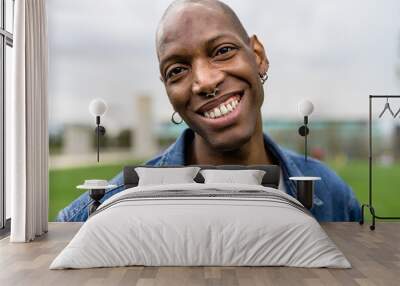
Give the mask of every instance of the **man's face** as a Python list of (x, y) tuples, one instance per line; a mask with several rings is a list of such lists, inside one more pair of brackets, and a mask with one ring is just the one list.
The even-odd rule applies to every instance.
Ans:
[[(191, 128), (216, 150), (227, 151), (237, 149), (249, 140), (254, 133), (261, 106), (263, 102), (263, 92), (259, 77), (259, 73), (267, 71), (266, 60), (263, 48), (261, 56), (255, 52), (254, 46), (258, 44), (262, 47), (256, 38), (252, 37), (249, 41), (242, 37), (230, 18), (221, 9), (211, 9), (201, 5), (192, 4), (183, 7), (165, 19), (158, 40), (158, 55), (160, 63), (161, 77), (165, 85), (169, 99), (174, 108)], [(217, 96), (213, 97), (205, 97), (216, 88), (218, 88)]]

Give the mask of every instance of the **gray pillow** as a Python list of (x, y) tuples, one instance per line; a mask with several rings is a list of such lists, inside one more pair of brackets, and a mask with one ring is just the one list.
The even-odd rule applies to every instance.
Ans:
[(263, 177), (266, 172), (262, 170), (251, 169), (241, 170), (226, 170), (210, 169), (200, 170), (200, 174), (204, 177), (205, 183), (233, 183), (242, 184), (261, 185)]
[(186, 183), (195, 183), (194, 179), (201, 168), (197, 167), (166, 168), (136, 167), (135, 170), (137, 172), (139, 179), (138, 186), (151, 185), (173, 184)]

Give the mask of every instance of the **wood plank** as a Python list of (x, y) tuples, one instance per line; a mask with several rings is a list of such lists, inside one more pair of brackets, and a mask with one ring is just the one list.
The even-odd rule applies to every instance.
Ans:
[(49, 223), (49, 233), (31, 243), (9, 243), (8, 238), (0, 240), (0, 285), (49, 285), (53, 286), (72, 285), (104, 285), (169, 286), (192, 285), (206, 286), (215, 285), (243, 286), (286, 285), (399, 285), (398, 274), (400, 270), (400, 222), (378, 222), (376, 230), (371, 232), (368, 225), (361, 226), (356, 223), (323, 223), (322, 226), (329, 236), (343, 252), (352, 264), (353, 269), (317, 269), (282, 267), (145, 267), (141, 266), (74, 270), (62, 270), (52, 271), (48, 269), (51, 262), (66, 245), (81, 227), (81, 223)]

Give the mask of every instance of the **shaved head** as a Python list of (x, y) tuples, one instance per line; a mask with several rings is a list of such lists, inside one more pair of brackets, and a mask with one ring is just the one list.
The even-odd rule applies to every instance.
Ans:
[(236, 14), (229, 6), (222, 2), (217, 0), (174, 0), (168, 7), (164, 13), (158, 25), (156, 35), (156, 44), (157, 54), (159, 54), (159, 51), (162, 46), (165, 39), (165, 27), (170, 19), (175, 19), (176, 16), (180, 14), (185, 7), (190, 6), (208, 9), (212, 11), (219, 11), (224, 15), (229, 18), (229, 21), (234, 29), (240, 36), (245, 42), (249, 42), (249, 37), (247, 32), (239, 19)]
[[(169, 99), (174, 109), (195, 133), (192, 154), (199, 152), (196, 158), (189, 159), (194, 162), (208, 154), (211, 159), (225, 152), (241, 149), (252, 140), (256, 140), (253, 146), (247, 145), (244, 155), (255, 148), (262, 148), (262, 132), (261, 107), (264, 97), (264, 93), (260, 77), (268, 71), (268, 61), (263, 46), (255, 35), (249, 36), (235, 13), (229, 6), (217, 0), (176, 0), (169, 5), (162, 17), (157, 29), (156, 39), (157, 55), (159, 63), (160, 79), (164, 84)], [(224, 102), (231, 104), (231, 113), (216, 108)], [(216, 95), (214, 99), (209, 99), (207, 95), (214, 91)]]

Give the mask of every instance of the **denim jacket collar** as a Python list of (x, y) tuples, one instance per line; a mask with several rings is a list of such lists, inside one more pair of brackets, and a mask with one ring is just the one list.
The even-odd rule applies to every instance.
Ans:
[[(292, 196), (297, 197), (297, 192), (296, 183), (292, 180), (288, 179), (291, 177), (306, 176), (306, 175), (292, 159), (287, 152), (285, 152), (283, 148), (279, 147), (268, 135), (264, 133), (264, 139), (265, 145), (273, 154), (279, 160), (282, 171), (287, 192)], [(325, 203), (317, 196), (315, 192), (313, 194), (313, 204), (317, 206), (321, 206)], [(306, 165), (302, 165), (303, 169), (308, 167)]]
[[(265, 133), (263, 133), (264, 141), (266, 147), (277, 159), (279, 161), (283, 176), (286, 190), (287, 193), (295, 197), (297, 196), (296, 186), (295, 182), (289, 179), (289, 177), (296, 176), (304, 176), (303, 172), (299, 168), (286, 152), (277, 144)], [(193, 135), (193, 130), (187, 127), (180, 135), (174, 143), (167, 148), (161, 156), (160, 160), (155, 165), (185, 165), (185, 152), (187, 144)], [(316, 205), (320, 206), (324, 203), (314, 194), (313, 200)]]

